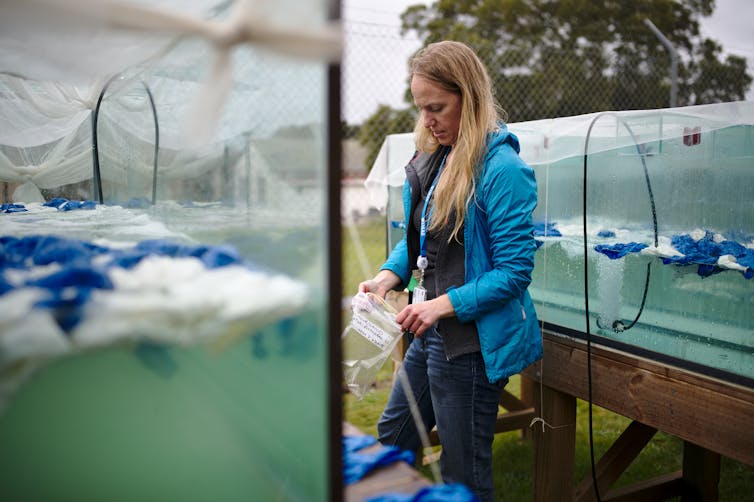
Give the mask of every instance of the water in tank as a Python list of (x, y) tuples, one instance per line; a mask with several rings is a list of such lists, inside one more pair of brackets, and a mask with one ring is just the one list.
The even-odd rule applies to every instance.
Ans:
[(531, 291), (540, 319), (562, 333), (583, 333), (587, 331), (586, 305), (589, 309), (589, 331), (604, 342), (729, 379), (751, 382), (754, 377), (754, 314), (750, 308), (754, 299), (754, 201), (751, 196), (754, 191), (754, 106), (750, 103), (732, 103), (675, 109), (606, 113), (522, 124), (519, 130), (538, 180), (539, 204), (536, 213), (538, 248)]
[[(304, 56), (250, 44), (222, 54), (199, 36), (178, 41), (171, 37), (152, 57), (109, 78), (54, 81), (14, 74), (0, 78), (0, 203), (0, 500), (327, 500), (330, 493), (327, 312), (328, 234), (326, 226), (328, 97), (327, 61), (308, 45)], [(221, 22), (231, 2), (183, 3), (180, 20), (195, 13)], [(283, 9), (303, 14), (309, 23), (325, 17), (324, 3)], [(139, 46), (152, 40), (139, 31), (133, 41), (120, 32), (114, 41)], [(198, 105), (201, 132), (185, 129)], [(206, 86), (208, 79), (224, 63), (226, 72)], [(162, 23), (177, 13), (167, 8)], [(97, 46), (82, 52), (95, 58)]]

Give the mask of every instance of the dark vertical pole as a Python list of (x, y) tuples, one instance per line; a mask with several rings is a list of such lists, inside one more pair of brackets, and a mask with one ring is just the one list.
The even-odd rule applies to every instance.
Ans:
[[(340, 81), (341, 75), (340, 64), (331, 64), (328, 68), (327, 86), (328, 114), (327, 194), (328, 276), (328, 349), (329, 359), (328, 363), (329, 443), (329, 495), (328, 500), (339, 502), (343, 500), (342, 431), (342, 349), (341, 344), (342, 316), (341, 308), (342, 298), (342, 239), (341, 216), (341, 89)], [(334, 21), (340, 18), (340, 0), (331, 0), (329, 18)]]

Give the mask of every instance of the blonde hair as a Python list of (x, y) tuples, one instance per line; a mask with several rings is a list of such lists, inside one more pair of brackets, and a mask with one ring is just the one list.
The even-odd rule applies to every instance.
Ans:
[[(416, 53), (409, 63), (410, 77), (419, 76), (439, 84), (444, 89), (461, 97), (461, 109), (458, 136), (452, 150), (452, 156), (447, 160), (440, 180), (435, 190), (433, 216), (428, 229), (436, 230), (449, 222), (451, 215), (455, 215), (454, 226), (450, 234), (450, 239), (456, 237), (462, 226), (468, 205), (473, 198), (477, 171), (481, 166), (487, 151), (487, 135), (497, 129), (502, 114), (494, 99), (487, 70), (473, 50), (465, 44), (454, 41), (443, 41), (431, 44)], [(417, 120), (414, 131), (417, 149), (428, 153), (435, 152), (439, 144), (429, 129), (425, 128), (420, 114)]]

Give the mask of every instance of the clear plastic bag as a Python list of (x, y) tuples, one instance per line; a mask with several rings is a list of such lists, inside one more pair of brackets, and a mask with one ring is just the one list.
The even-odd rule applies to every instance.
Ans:
[(396, 310), (382, 298), (372, 293), (360, 293), (352, 300), (352, 316), (342, 334), (343, 352), (343, 366), (344, 380), (349, 390), (359, 399), (363, 398), (376, 379), (377, 375), (385, 363), (389, 359), (402, 335), (402, 328), (395, 322)]

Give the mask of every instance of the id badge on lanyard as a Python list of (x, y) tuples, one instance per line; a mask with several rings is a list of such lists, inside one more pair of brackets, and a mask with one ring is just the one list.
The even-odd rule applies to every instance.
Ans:
[(412, 304), (417, 304), (426, 301), (426, 294), (427, 292), (425, 287), (416, 285), (413, 290), (412, 300)]

